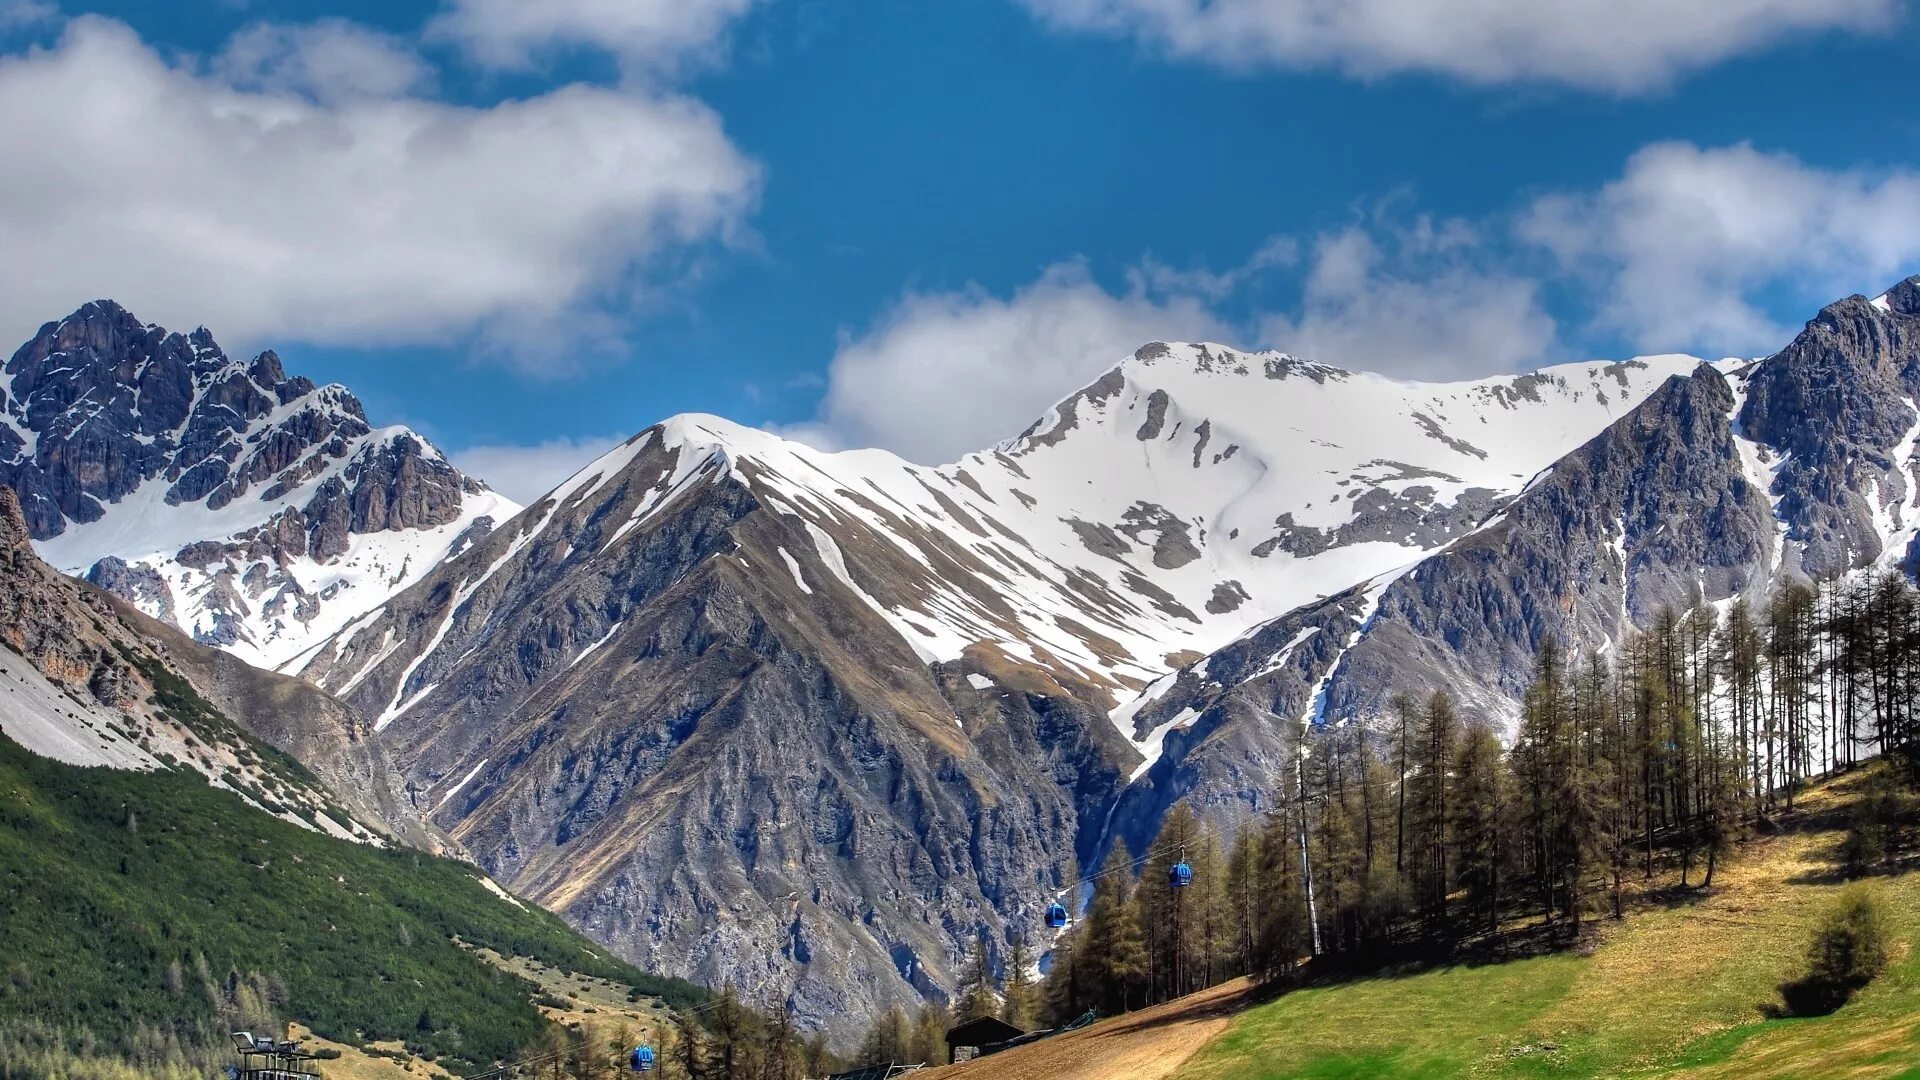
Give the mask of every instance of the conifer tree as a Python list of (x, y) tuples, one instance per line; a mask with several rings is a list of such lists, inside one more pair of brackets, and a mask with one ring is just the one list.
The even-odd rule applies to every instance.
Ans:
[(858, 1063), (864, 1066), (896, 1064), (915, 1064), (907, 1060), (911, 1055), (911, 1023), (904, 1010), (895, 1004), (874, 1021), (861, 1045)]
[(1409, 836), (1417, 855), (1409, 872), (1421, 910), (1431, 925), (1444, 915), (1445, 901), (1450, 883), (1448, 853), (1449, 786), (1448, 769), (1453, 759), (1458, 723), (1450, 696), (1438, 691), (1430, 697), (1422, 715), (1417, 736), (1416, 772), (1411, 780)]
[(1263, 902), (1260, 867), (1261, 855), (1258, 824), (1252, 821), (1243, 824), (1236, 834), (1227, 858), (1226, 879), (1227, 942), (1228, 974), (1245, 975), (1253, 972), (1256, 942), (1260, 934)]
[(1087, 967), (1082, 959), (1080, 945), (1082, 926), (1074, 925), (1055, 938), (1051, 952), (1051, 963), (1046, 977), (1040, 988), (1040, 1013), (1048, 1025), (1057, 1027), (1079, 1016), (1095, 1003), (1086, 976)]
[(705, 1034), (694, 1016), (685, 1011), (677, 1011), (672, 1014), (674, 1029), (674, 1051), (679, 1070), (684, 1080), (707, 1080), (709, 1073)]
[(830, 1049), (824, 1032), (816, 1032), (805, 1040), (802, 1051), (802, 1068), (805, 1076), (817, 1078), (826, 1076), (835, 1070), (836, 1061)]
[(750, 1015), (741, 1003), (732, 983), (727, 982), (709, 1014), (711, 1033), (709, 1052), (715, 1074), (721, 1080), (740, 1080), (747, 1072), (747, 1061), (752, 1052), (752, 1028)]
[(937, 1004), (927, 1003), (921, 1007), (912, 1022), (904, 1063), (936, 1065), (945, 1064), (947, 1056), (945, 1034), (951, 1025), (945, 1010)]
[(1131, 865), (1120, 845), (1116, 844), (1103, 862), (1089, 910), (1077, 962), (1086, 983), (1091, 1001), (1104, 1013), (1111, 1015), (1130, 1008), (1146, 975), (1146, 955), (1140, 925), (1134, 910)]
[(1175, 865), (1184, 860), (1191, 864), (1201, 840), (1197, 819), (1190, 807), (1182, 801), (1169, 810), (1151, 846), (1135, 896), (1148, 970), (1149, 992), (1153, 1000), (1165, 1000), (1186, 993), (1190, 988), (1190, 968), (1198, 950), (1201, 899), (1192, 896), (1199, 884), (1182, 888), (1171, 887), (1168, 879)]
[(1030, 970), (1034, 960), (1023, 935), (1016, 934), (1010, 944), (1003, 987), (1003, 999), (1000, 1018), (1007, 1023), (1024, 1031), (1031, 1030), (1036, 1026), (1037, 998)]
[(1503, 867), (1507, 852), (1505, 828), (1509, 798), (1507, 767), (1497, 736), (1484, 725), (1474, 724), (1467, 730), (1456, 756), (1452, 830), (1458, 849), (1458, 874), (1471, 909), (1480, 915), (1490, 933), (1498, 927)]
[(955, 1018), (961, 1023), (981, 1017), (998, 1015), (1000, 1004), (995, 994), (991, 967), (984, 934), (976, 934), (970, 949), (959, 987)]
[(1255, 972), (1268, 979), (1291, 976), (1310, 949), (1310, 932), (1293, 824), (1288, 815), (1280, 814), (1269, 818), (1258, 847), (1261, 855), (1259, 875), (1266, 901), (1266, 909), (1260, 928), (1255, 960)]

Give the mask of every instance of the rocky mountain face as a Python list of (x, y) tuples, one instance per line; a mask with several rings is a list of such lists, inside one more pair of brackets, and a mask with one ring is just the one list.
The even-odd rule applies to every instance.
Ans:
[(1381, 716), (1392, 693), (1448, 690), (1468, 713), (1509, 726), (1539, 643), (1548, 636), (1578, 647), (1605, 645), (1668, 607), (1679, 609), (1746, 596), (1757, 601), (1782, 575), (1817, 578), (1914, 565), (1920, 525), (1920, 477), (1913, 449), (1920, 434), (1920, 277), (1871, 300), (1855, 296), (1827, 306), (1782, 352), (1752, 364), (1705, 364), (1672, 379), (1626, 417), (1557, 463), (1485, 524), (1407, 567), (1362, 581), (1331, 599), (1261, 625), (1213, 654), (1159, 680), (1125, 714), (1142, 731), (1166, 731), (1164, 756), (1127, 792), (1115, 817), (1120, 831), (1138, 845), (1173, 801), (1186, 798), (1222, 821), (1242, 819), (1265, 795), (1249, 778), (1276, 774), (1300, 725)]
[(369, 715), (419, 808), (498, 878), (648, 967), (792, 1001), (804, 1020), (852, 1036), (876, 1008), (952, 992), (965, 948), (984, 932), (999, 952), (1015, 931), (1040, 939), (1039, 914), (1097, 854), (1119, 791), (1156, 756), (1163, 733), (1109, 718), (1165, 672), (1353, 578), (1399, 566), (1473, 529), (1543, 469), (1697, 361), (1667, 356), (1459, 384), (1411, 384), (1213, 345), (1146, 347), (1002, 447), (930, 469), (873, 450), (829, 455), (709, 416), (679, 417), (645, 431), (299, 660), (297, 671)]
[[(313, 830), (365, 842), (382, 842), (383, 835), (431, 840), (383, 778), (388, 771), (354, 711), (299, 680), (253, 669), (233, 658), (194, 643), (84, 582), (60, 575), (35, 555), (19, 502), (10, 488), (0, 487), (0, 732), (34, 752), (73, 764), (143, 770), (182, 768), (201, 773), (214, 786), (235, 791), (255, 807)], [(313, 764), (311, 771), (296, 762), (292, 753)]]
[(203, 327), (186, 336), (141, 322), (111, 301), (97, 301), (45, 326), (7, 361), (0, 393), (0, 482), (17, 492), (30, 534), (46, 559), (130, 601), (146, 613), (263, 667), (277, 666), (390, 595), (519, 508), (453, 468), (439, 452), (405, 427), (371, 428), (358, 401), (345, 388), (288, 376), (272, 351), (243, 362), (227, 357)]

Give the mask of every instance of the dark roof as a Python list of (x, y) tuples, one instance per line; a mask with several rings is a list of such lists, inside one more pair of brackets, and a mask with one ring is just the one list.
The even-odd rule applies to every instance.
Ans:
[(983, 1016), (958, 1025), (948, 1030), (946, 1040), (950, 1046), (967, 1046), (982, 1047), (1006, 1041), (1025, 1034), (1022, 1030), (991, 1016)]

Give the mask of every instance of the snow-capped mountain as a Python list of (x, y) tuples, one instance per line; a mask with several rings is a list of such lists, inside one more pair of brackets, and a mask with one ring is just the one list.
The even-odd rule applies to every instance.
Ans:
[(8, 360), (0, 403), (0, 481), (17, 491), (37, 550), (48, 561), (130, 600), (147, 613), (260, 666), (274, 667), (343, 626), (518, 510), (516, 505), (461, 474), (431, 444), (404, 427), (373, 428), (348, 389), (288, 376), (272, 351), (245, 362), (226, 357), (205, 327), (185, 336), (143, 323), (111, 301), (97, 301), (45, 326)]
[(1115, 831), (1133, 841), (1150, 834), (1167, 806), (1180, 797), (1219, 820), (1244, 818), (1265, 795), (1243, 780), (1286, 765), (1290, 733), (1301, 725), (1379, 716), (1394, 692), (1449, 691), (1467, 713), (1510, 728), (1539, 643), (1548, 636), (1576, 648), (1603, 647), (1669, 608), (1677, 610), (1744, 597), (1757, 601), (1782, 577), (1823, 580), (1920, 566), (1920, 278), (1910, 278), (1877, 298), (1851, 297), (1825, 307), (1783, 351), (1751, 364), (1706, 364), (1662, 387), (1622, 420), (1558, 461), (1484, 524), (1429, 555), (1264, 624), (1154, 684), (1120, 714), (1135, 735), (1158, 741), (1163, 752), (1125, 796), (1115, 815)]
[(1208, 344), (1154, 344), (1064, 400), (1018, 439), (944, 467), (919, 467), (879, 450), (825, 453), (711, 416), (680, 416), (641, 432), (423, 579), (287, 665), (363, 710), (416, 792), (417, 805), (501, 879), (648, 965), (709, 980), (796, 982), (795, 1006), (823, 1024), (917, 993), (948, 990), (972, 928), (1026, 923), (1093, 850), (1117, 792), (1154, 752), (1158, 735), (1109, 720), (1152, 681), (1286, 611), (1435, 550), (1495, 514), (1539, 472), (1698, 361), (1665, 356), (1454, 384), (1407, 383)]

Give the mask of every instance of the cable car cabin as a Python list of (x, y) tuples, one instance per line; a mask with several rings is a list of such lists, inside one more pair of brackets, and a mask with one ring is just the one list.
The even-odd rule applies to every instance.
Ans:
[(631, 1071), (637, 1073), (650, 1072), (655, 1068), (655, 1054), (651, 1048), (646, 1046), (640, 1046), (633, 1049), (630, 1055), (629, 1060)]
[(1067, 925), (1069, 918), (1067, 910), (1061, 903), (1054, 902), (1047, 907), (1045, 915), (1045, 924), (1052, 929), (1061, 929)]
[(1188, 863), (1181, 861), (1170, 868), (1168, 878), (1169, 886), (1177, 888), (1190, 886), (1193, 879), (1193, 871)]
[(230, 1034), (235, 1049), (241, 1059), (240, 1067), (228, 1066), (225, 1070), (227, 1080), (316, 1080), (320, 1075), (314, 1063), (315, 1056), (302, 1050), (293, 1041), (277, 1041), (269, 1037), (255, 1035), (251, 1032), (241, 1031)]

